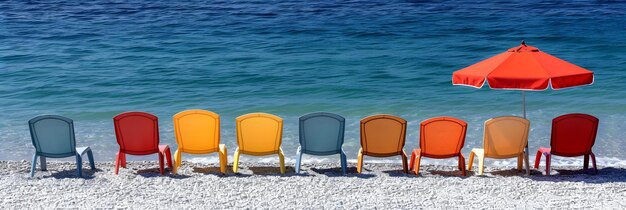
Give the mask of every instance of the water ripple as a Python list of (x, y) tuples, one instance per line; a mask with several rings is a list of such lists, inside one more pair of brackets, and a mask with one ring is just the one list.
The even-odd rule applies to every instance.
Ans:
[(553, 2), (536, 1), (479, 3), (471, 1), (448, 2), (404, 0), (382, 1), (352, 0), (346, 1), (250, 0), (233, 3), (229, 1), (188, 1), (176, 3), (161, 0), (117, 2), (52, 0), (43, 2), (21, 1), (0, 1), (0, 95), (0, 139), (6, 146), (0, 149), (0, 159), (29, 157), (31, 150), (26, 121), (39, 114), (61, 114), (76, 119), (78, 139), (92, 145), (100, 158), (111, 159), (115, 146), (111, 117), (122, 111), (139, 110), (152, 112), (161, 118), (164, 142), (173, 144), (170, 115), (188, 108), (211, 109), (224, 117), (224, 142), (234, 147), (234, 118), (238, 115), (255, 111), (272, 112), (286, 119), (284, 149), (292, 156), (297, 144), (297, 117), (307, 112), (324, 110), (340, 113), (348, 118), (346, 150), (352, 155), (358, 148), (358, 120), (373, 113), (392, 113), (410, 120), (411, 140), (407, 147), (414, 147), (419, 122), (429, 117), (449, 114), (466, 120), (471, 124), (466, 147), (479, 146), (483, 121), (492, 116), (519, 114), (519, 92), (457, 87), (450, 85), (451, 72), (501, 52), (523, 40), (549, 53), (595, 71), (597, 81), (591, 86), (560, 91), (531, 92), (527, 95), (529, 115), (533, 122), (531, 147), (546, 146), (550, 119), (563, 113), (584, 112), (599, 116), (602, 123), (596, 148), (605, 156), (626, 159), (623, 122), (626, 118), (625, 87), (626, 45), (624, 21), (626, 17), (626, 3), (619, 1), (587, 1)]

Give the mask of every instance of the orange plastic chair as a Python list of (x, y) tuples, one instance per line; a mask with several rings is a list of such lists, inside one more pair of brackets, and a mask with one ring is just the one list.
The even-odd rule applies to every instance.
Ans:
[(281, 146), (282, 139), (283, 121), (280, 117), (274, 115), (263, 113), (252, 113), (236, 117), (237, 139), (238, 146), (234, 154), (233, 172), (237, 173), (240, 154), (244, 154), (256, 156), (260, 156), (276, 154), (279, 156), (281, 174), (285, 174), (284, 155)]
[(474, 156), (478, 156), (479, 160), (479, 175), (483, 175), (484, 167), (484, 161), (485, 157), (493, 158), (495, 159), (518, 158), (518, 162), (517, 167), (518, 171), (522, 172), (522, 162), (525, 161), (526, 173), (530, 174), (528, 158), (528, 154), (524, 150), (528, 142), (528, 137), (530, 122), (526, 119), (520, 117), (510, 116), (491, 118), (485, 122), (484, 135), (484, 149), (476, 148), (471, 150), (468, 168), (471, 172)]
[(360, 121), (361, 139), (361, 147), (358, 153), (357, 173), (361, 173), (363, 164), (363, 156), (365, 155), (375, 157), (389, 157), (398, 155), (402, 156), (403, 170), (404, 173), (408, 173), (407, 160), (407, 156), (403, 149), (405, 143), (406, 133), (406, 120), (392, 115), (375, 115), (364, 118)]
[(440, 159), (455, 157), (458, 157), (458, 168), (462, 171), (462, 175), (466, 177), (465, 160), (461, 150), (463, 148), (466, 135), (467, 123), (462, 120), (451, 117), (435, 117), (421, 122), (420, 127), (420, 149), (414, 149), (411, 156), (409, 167), (416, 175), (419, 174), (420, 164), (421, 157), (426, 157)]
[(216, 113), (204, 110), (187, 110), (178, 113), (173, 116), (174, 128), (176, 140), (178, 147), (174, 156), (174, 166), (172, 172), (176, 175), (178, 167), (182, 164), (182, 153), (195, 154), (209, 154), (215, 152), (219, 152), (220, 162), (220, 169), (221, 173), (226, 173), (227, 159), (227, 150), (225, 144), (220, 144), (220, 117)]
[(585, 114), (573, 113), (575, 114), (566, 114), (553, 119), (552, 123), (551, 148), (540, 147), (537, 153), (534, 167), (538, 169), (542, 154), (546, 156), (546, 175), (550, 175), (551, 156), (554, 155), (565, 157), (571, 157), (584, 156), (583, 168), (586, 170), (589, 166), (589, 158), (591, 158), (595, 174), (598, 172), (596, 164), (595, 154), (592, 152), (592, 148), (595, 142), (599, 121), (599, 119), (593, 116)]

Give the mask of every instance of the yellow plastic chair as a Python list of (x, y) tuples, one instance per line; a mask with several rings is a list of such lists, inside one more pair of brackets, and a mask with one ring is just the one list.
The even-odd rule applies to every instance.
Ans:
[(172, 172), (176, 175), (178, 167), (181, 165), (182, 159), (182, 153), (195, 154), (207, 154), (215, 152), (219, 152), (220, 162), (220, 169), (221, 173), (226, 173), (227, 161), (227, 150), (225, 144), (220, 144), (220, 117), (216, 113), (204, 110), (187, 110), (178, 113), (173, 116), (175, 136), (178, 147), (174, 156), (174, 164)]
[(263, 113), (250, 113), (236, 118), (237, 136), (237, 140), (238, 146), (234, 154), (233, 172), (237, 173), (240, 154), (243, 154), (257, 156), (261, 156), (277, 154), (279, 156), (280, 164), (280, 170), (281, 174), (285, 174), (284, 154), (281, 147), (282, 138), (283, 122), (282, 118), (274, 115)]
[(524, 150), (528, 142), (528, 137), (530, 122), (526, 119), (520, 117), (510, 116), (491, 118), (485, 122), (484, 135), (484, 148), (475, 148), (471, 150), (468, 167), (471, 172), (474, 156), (478, 156), (479, 162), (479, 175), (483, 175), (484, 167), (484, 161), (485, 157), (497, 159), (518, 158), (517, 170), (521, 173), (522, 167), (522, 162), (525, 161), (526, 171), (528, 175), (530, 173), (529, 168), (528, 155)]

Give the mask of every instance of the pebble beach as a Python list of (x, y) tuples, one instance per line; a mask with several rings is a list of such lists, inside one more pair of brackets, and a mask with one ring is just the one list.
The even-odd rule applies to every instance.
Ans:
[(285, 175), (280, 174), (277, 165), (259, 163), (241, 164), (239, 173), (232, 173), (230, 166), (227, 175), (220, 174), (218, 164), (210, 164), (183, 162), (178, 175), (173, 175), (168, 169), (163, 177), (159, 174), (157, 162), (145, 161), (129, 162), (127, 168), (121, 168), (118, 176), (113, 173), (113, 162), (97, 162), (95, 171), (85, 167), (82, 178), (77, 178), (74, 163), (49, 161), (47, 171), (37, 171), (34, 178), (28, 177), (30, 163), (26, 161), (0, 161), (0, 191), (3, 197), (0, 201), (1, 207), (18, 209), (81, 208), (181, 209), (190, 208), (222, 209), (249, 208), (272, 209), (393, 209), (425, 208), (432, 209), (514, 209), (545, 208), (624, 209), (626, 205), (626, 167), (601, 167), (598, 174), (575, 167), (554, 167), (551, 176), (543, 176), (541, 170), (533, 170), (530, 176), (519, 173), (511, 167), (487, 167), (483, 177), (471, 172), (465, 177), (453, 166), (424, 165), (419, 176), (412, 174), (403, 174), (399, 164), (365, 164), (363, 174), (357, 174), (354, 162), (349, 164), (349, 173), (343, 177), (337, 164), (304, 164), (300, 174), (296, 174), (293, 167), (288, 167)]

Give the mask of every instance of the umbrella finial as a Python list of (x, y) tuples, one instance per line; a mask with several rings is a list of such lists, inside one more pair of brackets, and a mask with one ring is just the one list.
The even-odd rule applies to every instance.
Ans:
[(521, 45), (526, 46), (527, 46), (524, 40), (522, 40)]

